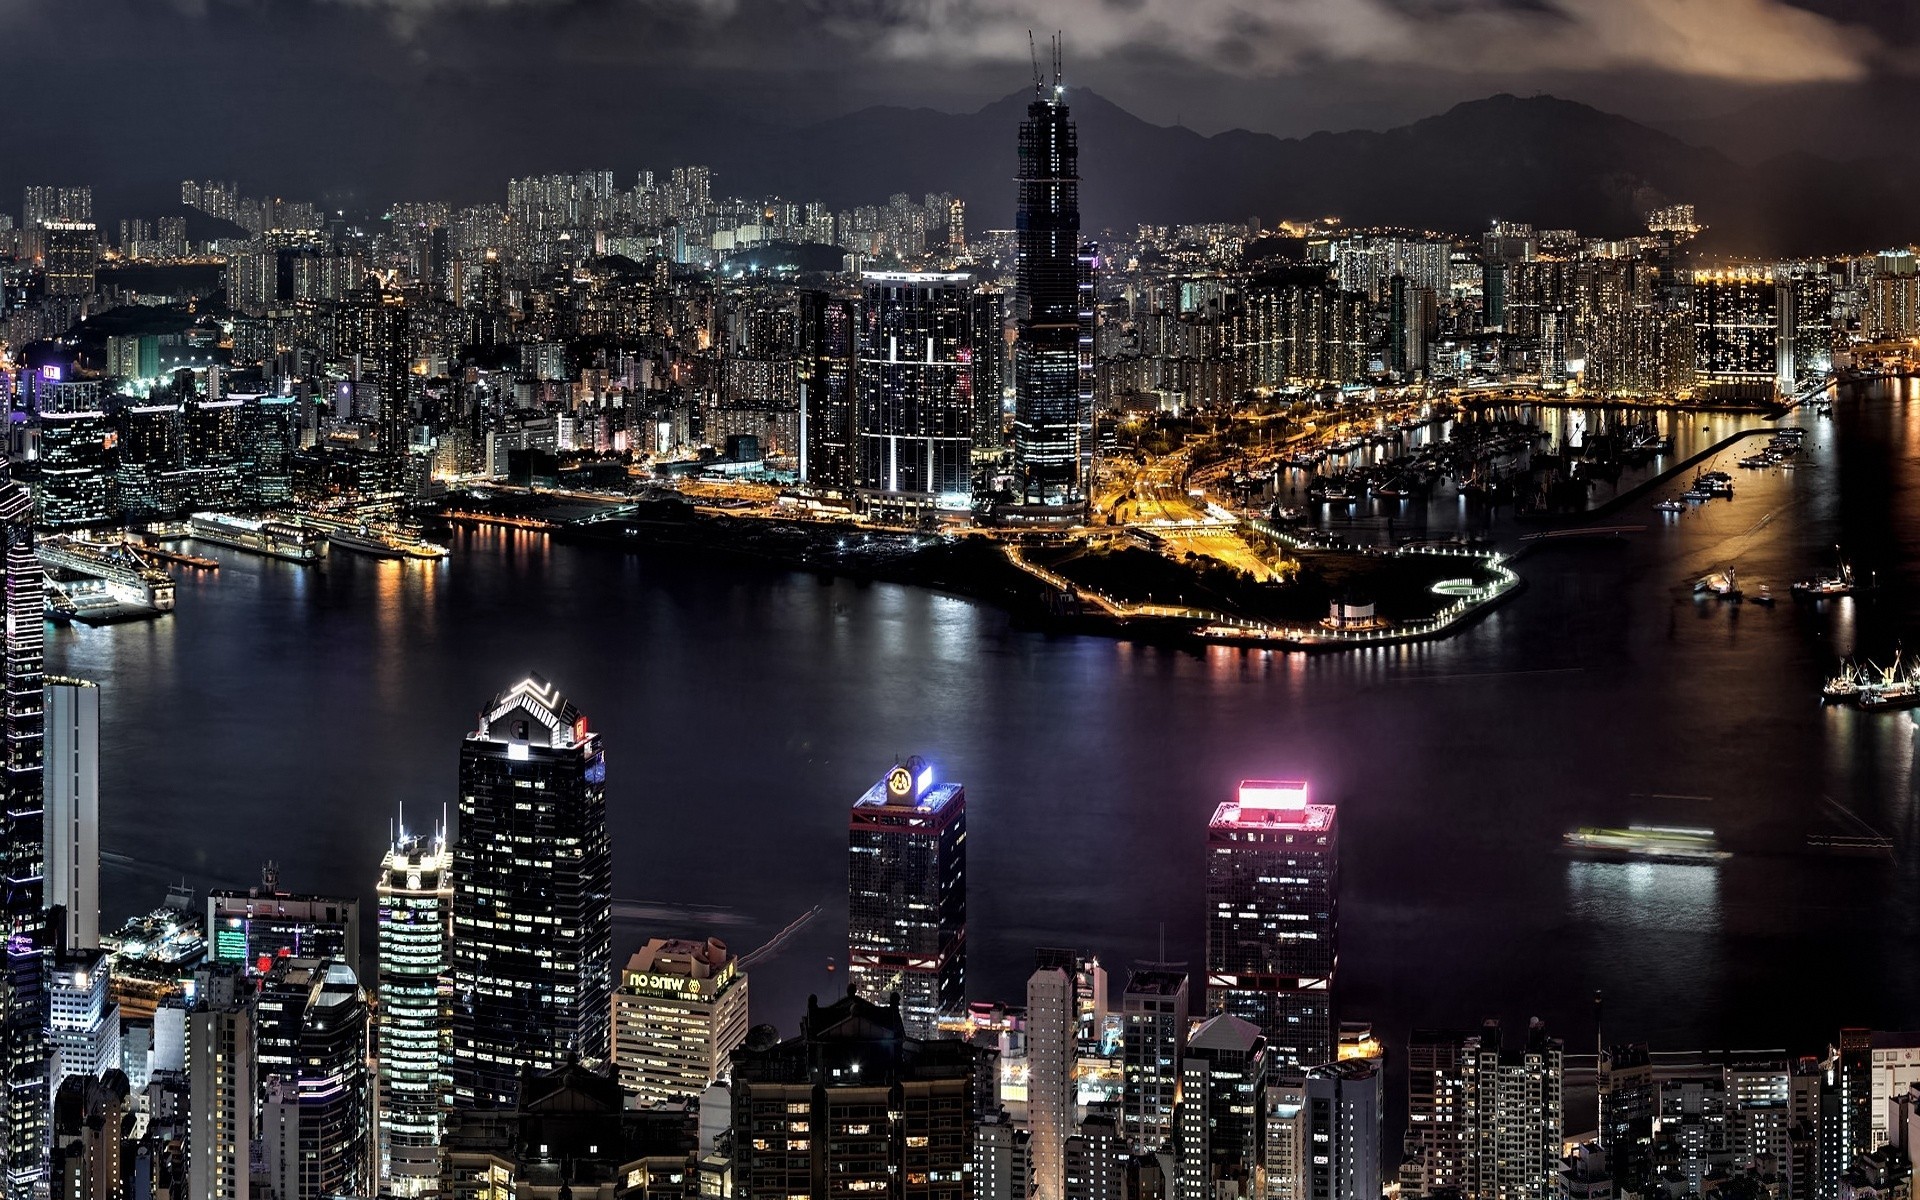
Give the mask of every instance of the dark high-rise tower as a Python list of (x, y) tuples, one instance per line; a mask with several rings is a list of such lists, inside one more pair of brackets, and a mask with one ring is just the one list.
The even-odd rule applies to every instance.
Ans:
[(4, 713), (0, 713), (0, 736), (4, 742), (4, 826), (0, 828), (0, 850), (5, 857), (0, 897), (6, 928), (4, 999), (0, 1021), (0, 1127), (4, 1132), (6, 1198), (24, 1200), (44, 1176), (49, 1099), (46, 1054), (46, 992), (42, 974), (47, 946), (43, 846), (44, 616), (43, 575), (34, 549), (32, 495), (26, 486), (7, 477), (0, 466), (0, 537), (4, 537), (4, 580), (0, 582), (0, 599), (5, 609), (0, 626), (0, 667), (4, 672)]
[(522, 1065), (550, 1071), (574, 1054), (591, 1063), (609, 1054), (611, 1006), (611, 861), (607, 829), (603, 748), (582, 714), (543, 678), (531, 676), (494, 698), (462, 745), (458, 833), (454, 854), (454, 1103), (459, 1107), (512, 1108)]
[(1022, 504), (1077, 510), (1084, 504), (1091, 461), (1091, 380), (1092, 320), (1090, 282), (1091, 258), (1080, 241), (1076, 127), (1070, 118), (1060, 77), (1056, 42), (1054, 81), (1050, 89), (1036, 76), (1036, 95), (1020, 131), (1016, 231), (1018, 252), (1015, 369), (1014, 470)]
[(895, 995), (909, 1037), (934, 1037), (940, 1017), (960, 1014), (965, 1007), (966, 835), (964, 787), (956, 783), (934, 783), (933, 770), (917, 757), (895, 766), (854, 803), (850, 817), (849, 858), (849, 983), (859, 995), (878, 1004)]
[(854, 490), (856, 460), (854, 426), (855, 401), (854, 368), (860, 308), (858, 297), (819, 291), (801, 292), (799, 307), (801, 336), (800, 473), (803, 482), (825, 495), (841, 499), (850, 498)]
[(1313, 1067), (1334, 1061), (1336, 1028), (1331, 1011), (1337, 960), (1337, 835), (1334, 806), (1310, 804), (1305, 782), (1243, 781), (1235, 801), (1220, 804), (1209, 826), (1207, 869), (1207, 1011), (1231, 1013), (1255, 1024), (1266, 1037), (1269, 1057), (1278, 1066)]

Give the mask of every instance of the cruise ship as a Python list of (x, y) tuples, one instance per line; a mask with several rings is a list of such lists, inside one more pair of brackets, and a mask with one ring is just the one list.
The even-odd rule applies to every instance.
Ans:
[(294, 562), (315, 563), (325, 556), (328, 546), (326, 534), (281, 520), (259, 519), (212, 512), (191, 514), (189, 524), (190, 536), (195, 539)]

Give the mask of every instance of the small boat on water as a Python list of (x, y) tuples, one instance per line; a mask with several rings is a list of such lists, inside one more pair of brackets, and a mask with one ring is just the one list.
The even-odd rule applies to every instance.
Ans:
[(1741, 596), (1735, 569), (1730, 567), (1722, 571), (1710, 573), (1695, 582), (1694, 591), (1697, 596), (1710, 594), (1725, 599), (1738, 600)]
[(1666, 498), (1656, 503), (1653, 507), (1658, 511), (1665, 513), (1678, 513), (1686, 511), (1686, 504), (1680, 500), (1672, 498)]
[(1767, 607), (1771, 607), (1775, 602), (1775, 597), (1771, 591), (1770, 586), (1762, 584), (1754, 594), (1746, 597), (1749, 602)]

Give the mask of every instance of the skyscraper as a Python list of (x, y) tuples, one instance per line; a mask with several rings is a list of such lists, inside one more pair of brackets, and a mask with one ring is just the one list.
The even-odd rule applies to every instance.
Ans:
[(1018, 255), (1015, 363), (1014, 471), (1022, 505), (1060, 508), (1064, 518), (1084, 507), (1091, 460), (1091, 366), (1092, 344), (1089, 261), (1083, 255), (1080, 232), (1077, 132), (1065, 101), (1056, 45), (1054, 81), (1050, 89), (1036, 79), (1036, 96), (1020, 129), (1016, 229)]
[(1268, 1057), (1277, 1065), (1305, 1067), (1332, 1062), (1336, 1056), (1332, 1003), (1337, 963), (1337, 844), (1334, 806), (1309, 803), (1306, 782), (1249, 780), (1241, 782), (1236, 799), (1219, 805), (1209, 827), (1207, 870), (1207, 964), (1208, 1012), (1232, 1012), (1254, 1023), (1268, 1037)]
[(450, 963), (453, 896), (453, 855), (442, 830), (430, 837), (408, 833), (402, 824), (385, 857), (378, 882), (378, 1157), (380, 1182), (397, 1198), (431, 1194), (438, 1186), (438, 1150), (451, 1097), (451, 986)]
[(4, 625), (0, 630), (5, 709), (0, 715), (0, 734), (4, 735), (4, 826), (0, 828), (0, 853), (4, 853), (4, 877), (0, 879), (0, 909), (7, 934), (3, 1013), (0, 1023), (0, 1106), (0, 1128), (4, 1128), (7, 1200), (25, 1200), (44, 1176), (49, 1100), (45, 1030), (47, 1018), (43, 963), (48, 943), (44, 910), (43, 683), (44, 605), (41, 568), (34, 550), (32, 497), (29, 489), (0, 471), (0, 536), (5, 536)]
[(49, 993), (50, 1093), (56, 1095), (64, 1078), (75, 1075), (91, 1078), (121, 1066), (121, 1027), (119, 1011), (109, 992), (110, 974), (105, 953), (97, 948), (60, 951), (49, 956), (48, 985)]
[(865, 509), (903, 518), (932, 510), (967, 512), (971, 503), (971, 463), (976, 385), (973, 277), (962, 273), (869, 272), (861, 276), (864, 290), (856, 369), (856, 483)]
[(1033, 1186), (1037, 1200), (1064, 1200), (1067, 1142), (1077, 1129), (1077, 1066), (1078, 1030), (1074, 976), (1057, 966), (1043, 966), (1032, 974), (1027, 982), (1028, 1120)]
[(45, 904), (64, 909), (64, 942), (70, 948), (92, 948), (100, 946), (99, 855), (99, 686), (82, 679), (49, 679), (45, 691), (46, 766), (44, 778), (46, 879)]
[(940, 1017), (957, 1014), (965, 1007), (966, 835), (964, 787), (958, 783), (935, 783), (933, 769), (915, 756), (895, 766), (855, 802), (851, 810), (849, 840), (849, 983), (859, 995), (879, 1005), (897, 992), (907, 1033), (915, 1037), (934, 1037)]
[(608, 1056), (611, 1003), (611, 857), (607, 830), (604, 749), (582, 714), (547, 680), (532, 674), (494, 698), (465, 738), (461, 752), (458, 837), (454, 852), (454, 1104), (466, 1107), (512, 1107), (522, 1066), (553, 1069), (575, 1053), (583, 1060), (602, 1061)]

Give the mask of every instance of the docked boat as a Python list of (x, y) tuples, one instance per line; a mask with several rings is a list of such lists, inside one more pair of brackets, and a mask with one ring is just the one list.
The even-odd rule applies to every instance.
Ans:
[(1720, 847), (1715, 832), (1711, 829), (1634, 825), (1624, 829), (1582, 827), (1563, 835), (1566, 848), (1584, 857), (1617, 862), (1648, 861), (1690, 864), (1708, 864), (1729, 859), (1731, 854)]
[(195, 539), (294, 562), (313, 563), (324, 557), (329, 546), (326, 534), (283, 520), (251, 518), (215, 512), (193, 513), (189, 520), (190, 536)]

